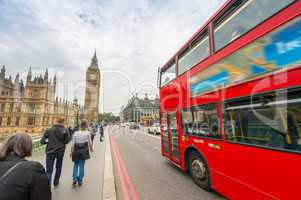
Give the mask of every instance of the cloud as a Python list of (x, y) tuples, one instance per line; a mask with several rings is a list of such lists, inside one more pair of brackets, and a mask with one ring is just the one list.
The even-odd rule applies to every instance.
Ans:
[(24, 71), (29, 66), (43, 69), (47, 67), (51, 68), (53, 73), (60, 74), (59, 80), (61, 85), (59, 89), (59, 95), (72, 99), (76, 94), (83, 103), (83, 93), (75, 92), (81, 88), (85, 80), (85, 71), (96, 47), (100, 64), (100, 68), (103, 73), (103, 85), (102, 92), (103, 96), (101, 104), (104, 111), (110, 111), (117, 112), (132, 94), (137, 92), (142, 93), (146, 91), (153, 94), (157, 93), (156, 85), (157, 73), (157, 68), (163, 65), (225, 0), (206, 1), (202, 0), (191, 1), (179, 0), (141, 0), (137, 1), (125, 0), (89, 0), (61, 1), (57, 0), (49, 1), (30, 0), (26, 1), (10, 0), (1, 0), (0, 5), (0, 64), (4, 64), (8, 67), (8, 71), (14, 74), (18, 71)]

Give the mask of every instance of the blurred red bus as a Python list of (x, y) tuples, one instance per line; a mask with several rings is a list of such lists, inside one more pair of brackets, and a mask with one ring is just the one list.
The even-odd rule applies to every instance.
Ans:
[(207, 189), (213, 189), (231, 199), (299, 199), (299, 192), (301, 176), (301, 29), (301, 0), (229, 0), (192, 37), (159, 71), (160, 97), (160, 116), (162, 144), (162, 155), (186, 172), (190, 172), (193, 179), (200, 187)]

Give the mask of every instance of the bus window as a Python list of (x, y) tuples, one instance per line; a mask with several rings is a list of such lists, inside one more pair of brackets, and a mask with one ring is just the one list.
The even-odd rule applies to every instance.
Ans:
[(301, 152), (301, 102), (297, 103), (290, 104), (287, 106), (287, 110), (284, 110), (284, 112), (288, 112), (286, 114), (285, 122), (285, 132), (286, 148), (292, 150), (296, 150)]
[(187, 110), (183, 110), (182, 113), (182, 123), (183, 129), (186, 134), (192, 133), (192, 128), (193, 122), (192, 111), (189, 109), (185, 109)]
[(174, 79), (175, 79), (176, 75), (176, 64), (174, 63), (170, 66), (169, 67), (169, 68), (162, 72), (161, 73), (161, 87), (165, 85)]
[(170, 113), (170, 124), (171, 140), (171, 152), (172, 156), (179, 160), (180, 159), (179, 148), (179, 142), (178, 138), (179, 134), (178, 131), (177, 120), (176, 113), (174, 112), (172, 113)]
[(275, 0), (238, 0), (227, 10), (226, 10), (222, 16), (217, 19), (214, 23), (214, 40), (215, 50), (217, 51), (219, 50), (236, 39), (264, 21), (269, 18), (276, 13), (290, 4), (296, 0), (283, 0), (275, 2)]
[(180, 54), (178, 64), (179, 66), (179, 74), (182, 74), (193, 67), (201, 61), (206, 58), (210, 55), (210, 50), (209, 37), (207, 32), (206, 32), (203, 34), (192, 43), (191, 47), (187, 47), (189, 48), (181, 55)]
[(182, 125), (184, 128), (186, 134), (196, 136), (200, 136), (214, 138), (221, 138), (218, 120), (217, 108), (217, 104), (208, 104), (210, 105), (205, 105), (193, 107), (189, 109), (185, 110), (182, 111)]
[(289, 93), (279, 93), (277, 98), (271, 98), (271, 95), (265, 97), (266, 94), (262, 95), (256, 98), (262, 100), (261, 104), (256, 103), (256, 105), (240, 106), (240, 100), (237, 100), (237, 106), (233, 107), (234, 101), (231, 102), (232, 106), (227, 109), (227, 103), (224, 105), (226, 106), (224, 114), (224, 127), (226, 138), (229, 141), (256, 145), (261, 146), (292, 151), (297, 151), (301, 152), (301, 97), (300, 92), (297, 98)]

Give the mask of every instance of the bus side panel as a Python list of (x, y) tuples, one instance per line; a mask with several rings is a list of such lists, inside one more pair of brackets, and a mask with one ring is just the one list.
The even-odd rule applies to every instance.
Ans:
[[(300, 186), (299, 181), (301, 178), (301, 172), (300, 168), (301, 164), (300, 154), (284, 152), (277, 150), (272, 150), (246, 145), (230, 143), (224, 143), (225, 164), (226, 162), (225, 168), (219, 170), (227, 170), (224, 174), (220, 173), (217, 177), (224, 176), (229, 179), (227, 182), (232, 183), (232, 188), (229, 189), (227, 185), (221, 185), (217, 182), (216, 188), (224, 193), (233, 193), (228, 197), (235, 197), (240, 194), (245, 194), (240, 191), (250, 190), (246, 193), (251, 197), (258, 194), (265, 195), (265, 199), (294, 199), (300, 195), (298, 190)], [(241, 84), (227, 89), (225, 93), (226, 98), (237, 98), (241, 96), (252, 95), (261, 92), (271, 91), (284, 88), (296, 87), (301, 85), (301, 67), (292, 69), (288, 71), (271, 75), (261, 80), (255, 80), (245, 84)], [(238, 189), (233, 190), (233, 188), (240, 188), (243, 187), (246, 189)]]
[(258, 199), (296, 199), (300, 194), (299, 187), (300, 189), (301, 169), (300, 171), (301, 162), (300, 155), (289, 153), (246, 146), (237, 144), (225, 143), (224, 146), (224, 154), (228, 156), (224, 157), (227, 164), (225, 167), (226, 173), (215, 178), (222, 180), (225, 178), (219, 179), (219, 177), (224, 176), (227, 180), (228, 184), (232, 185), (221, 185), (218, 181), (215, 189), (223, 191), (223, 193), (228, 193), (230, 198), (233, 197), (240, 199), (245, 199), (246, 197), (254, 198), (261, 195), (263, 197)]
[(211, 170), (212, 188), (216, 191), (222, 194), (230, 199), (234, 199), (241, 200), (241, 199), (246, 200), (251, 200), (258, 199), (262, 200), (269, 199), (274, 199), (272, 198), (268, 198), (264, 195), (260, 193), (255, 192), (242, 184), (241, 184), (229, 177), (217, 170), (211, 168)]

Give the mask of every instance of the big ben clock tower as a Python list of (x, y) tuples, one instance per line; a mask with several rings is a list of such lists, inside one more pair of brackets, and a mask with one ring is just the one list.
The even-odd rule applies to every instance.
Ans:
[(96, 54), (96, 49), (93, 57), (91, 61), (91, 63), (86, 72), (86, 85), (85, 96), (84, 115), (85, 119), (89, 122), (94, 122), (98, 120), (99, 110), (100, 85), (101, 80), (100, 71), (98, 65), (98, 60)]

